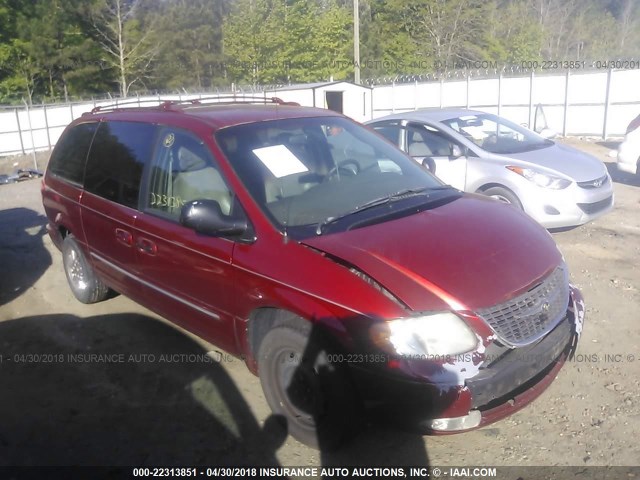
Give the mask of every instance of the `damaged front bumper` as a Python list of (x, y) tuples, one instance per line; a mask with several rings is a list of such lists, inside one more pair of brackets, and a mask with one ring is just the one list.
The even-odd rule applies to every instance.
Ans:
[[(570, 302), (564, 318), (545, 336), (533, 344), (517, 348), (508, 348), (495, 341), (487, 347), (478, 366), (467, 370), (472, 374), (456, 383), (440, 383), (427, 376), (421, 379), (414, 375), (403, 378), (399, 375), (387, 372), (354, 368), (355, 378), (369, 411), (375, 415), (390, 416), (412, 428), (428, 434), (447, 434), (471, 430), (495, 422), (516, 412), (535, 400), (553, 381), (566, 361), (574, 355), (583, 328), (585, 307), (582, 295), (578, 289), (570, 286)], [(415, 372), (420, 369), (408, 367), (404, 371)]]

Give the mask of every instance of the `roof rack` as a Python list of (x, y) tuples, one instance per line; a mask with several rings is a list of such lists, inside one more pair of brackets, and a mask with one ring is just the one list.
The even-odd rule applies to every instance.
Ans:
[(235, 95), (227, 96), (215, 96), (196, 98), (188, 100), (166, 100), (164, 101), (160, 98), (156, 99), (136, 100), (115, 103), (103, 106), (96, 106), (91, 110), (90, 114), (112, 111), (136, 109), (143, 106), (146, 103), (154, 103), (147, 108), (156, 108), (162, 110), (177, 111), (181, 111), (182, 107), (189, 106), (212, 105), (254, 104), (273, 104), (280, 105), (301, 106), (296, 102), (288, 102), (276, 97), (248, 96), (239, 97)]

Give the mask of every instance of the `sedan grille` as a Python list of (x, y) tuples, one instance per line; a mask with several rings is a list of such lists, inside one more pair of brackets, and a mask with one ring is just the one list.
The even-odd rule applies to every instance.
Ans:
[(612, 196), (600, 201), (592, 203), (577, 203), (578, 207), (586, 214), (593, 214), (598, 212), (607, 208), (612, 204), (613, 200), (613, 196)]
[(501, 304), (485, 309), (476, 311), (491, 327), (502, 342), (510, 346), (521, 346), (530, 344), (539, 339), (556, 326), (559, 322), (565, 316), (569, 300), (569, 288), (568, 277), (564, 266), (559, 266), (540, 283), (523, 294)]
[(605, 174), (605, 175), (601, 177), (594, 180), (581, 182), (577, 182), (578, 186), (582, 188), (589, 189), (599, 188), (604, 185), (607, 184), (608, 180), (608, 175)]

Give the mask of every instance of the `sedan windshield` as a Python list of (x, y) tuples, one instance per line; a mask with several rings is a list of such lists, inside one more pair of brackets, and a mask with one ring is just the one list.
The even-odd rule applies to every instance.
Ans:
[(472, 114), (446, 120), (442, 122), (488, 152), (500, 154), (511, 154), (525, 152), (545, 148), (554, 144), (551, 140), (545, 139), (533, 132), (503, 118), (489, 114)]
[(299, 237), (325, 233), (323, 227), (346, 217), (393, 205), (393, 210), (404, 201), (416, 202), (418, 196), (428, 197), (430, 192), (443, 192), (443, 183), (376, 134), (361, 125), (342, 117), (310, 117), (259, 122), (221, 129), (216, 134), (216, 140), (244, 185), (277, 228), (293, 233)]

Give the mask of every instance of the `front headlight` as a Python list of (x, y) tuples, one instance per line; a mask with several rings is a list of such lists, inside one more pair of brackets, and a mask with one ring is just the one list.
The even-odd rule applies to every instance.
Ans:
[(478, 345), (478, 340), (475, 334), (460, 317), (451, 312), (441, 312), (412, 318), (398, 319), (375, 325), (373, 333), (375, 343), (380, 347), (393, 353), (403, 356), (431, 357), (435, 356), (456, 355), (474, 350)]
[(528, 180), (543, 188), (548, 188), (556, 190), (567, 188), (571, 183), (571, 181), (555, 176), (542, 173), (530, 168), (525, 168), (514, 166), (506, 166), (507, 169), (522, 176)]

